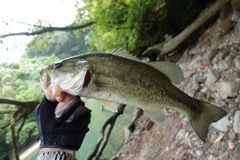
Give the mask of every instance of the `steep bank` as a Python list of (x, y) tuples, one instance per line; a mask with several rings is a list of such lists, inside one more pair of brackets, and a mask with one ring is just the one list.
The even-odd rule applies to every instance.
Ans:
[(114, 159), (127, 160), (167, 160), (172, 159), (177, 160), (184, 159), (223, 160), (227, 159), (236, 160), (240, 159), (240, 110), (239, 106), (240, 98), (239, 90), (240, 76), (240, 24), (235, 16), (236, 21), (232, 21), (233, 13), (227, 13), (225, 17), (221, 17), (215, 21), (212, 25), (203, 32), (196, 43), (188, 47), (177, 64), (182, 68), (185, 79), (178, 87), (188, 94), (192, 96), (214, 104), (226, 110), (228, 113), (227, 117), (210, 126), (208, 136), (208, 140), (205, 144), (198, 138), (191, 127), (187, 118), (183, 115), (173, 111), (162, 124), (153, 124), (146, 115), (142, 115), (135, 123), (135, 129), (129, 136), (122, 148)]

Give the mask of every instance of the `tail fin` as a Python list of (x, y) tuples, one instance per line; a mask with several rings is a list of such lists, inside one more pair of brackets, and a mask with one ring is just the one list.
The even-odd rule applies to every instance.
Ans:
[(202, 106), (203, 108), (203, 112), (198, 116), (193, 118), (193, 116), (190, 120), (191, 125), (198, 136), (201, 140), (205, 142), (206, 138), (207, 138), (208, 130), (210, 124), (219, 120), (224, 117), (227, 113), (226, 111), (216, 106), (206, 102), (201, 101)]

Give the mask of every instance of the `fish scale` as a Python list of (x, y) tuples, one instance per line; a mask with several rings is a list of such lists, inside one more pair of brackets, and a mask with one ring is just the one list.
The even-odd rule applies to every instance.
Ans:
[[(71, 94), (90, 98), (99, 99), (103, 105), (112, 110), (115, 111), (118, 103), (123, 103), (132, 106), (142, 108), (145, 112), (154, 122), (159, 123), (163, 122), (166, 117), (166, 113), (165, 108), (169, 108), (174, 109), (184, 114), (188, 117), (193, 128), (201, 140), (206, 141), (209, 126), (212, 122), (216, 122), (227, 114), (223, 109), (211, 104), (191, 97), (186, 94), (170, 82), (179, 82), (182, 77), (182, 71), (177, 65), (167, 62), (153, 62), (145, 63), (135, 60), (123, 57), (121, 55), (100, 53), (94, 53), (92, 54), (86, 54), (68, 58), (59, 62), (53, 64), (41, 71), (41, 82), (45, 93), (48, 99), (54, 100), (58, 92), (65, 92)], [(84, 84), (86, 77), (86, 75), (89, 80), (86, 86)], [(53, 85), (57, 86), (55, 90)]]

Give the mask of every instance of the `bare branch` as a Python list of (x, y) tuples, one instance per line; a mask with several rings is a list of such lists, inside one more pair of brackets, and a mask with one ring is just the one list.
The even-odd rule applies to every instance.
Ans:
[(0, 109), (0, 114), (7, 114), (12, 113), (18, 111), (15, 109)]
[(16, 134), (16, 138), (19, 139), (19, 135), (24, 125), (27, 118), (27, 116), (24, 116), (22, 121), (18, 129)]
[(16, 135), (15, 130), (15, 125), (14, 127), (15, 123), (15, 122), (17, 114), (16, 113), (12, 116), (11, 123), (11, 130), (12, 144), (14, 155), (16, 160), (19, 160), (18, 150), (17, 143)]
[(162, 55), (166, 54), (172, 51), (178, 47), (188, 38), (195, 32), (199, 29), (216, 15), (222, 7), (226, 4), (230, 2), (230, 0), (217, 0), (217, 1), (210, 6), (210, 7), (203, 11), (201, 15), (191, 24), (186, 28), (179, 34), (172, 39), (168, 41), (149, 47), (146, 51), (144, 51), (143, 55), (145, 55), (149, 52), (153, 50), (158, 50), (160, 51)]
[(18, 106), (35, 105), (35, 106), (40, 102), (38, 101), (21, 101), (13, 99), (7, 98), (0, 98), (0, 105), (1, 103), (4, 104), (9, 104)]
[[(95, 156), (95, 159), (99, 159), (102, 154), (103, 151), (108, 141), (112, 130), (119, 115), (123, 114), (124, 110), (126, 105), (121, 104), (118, 108), (118, 112), (114, 113), (104, 124), (100, 132), (100, 136), (94, 150), (93, 151), (88, 158), (88, 160), (92, 160)], [(109, 124), (109, 128), (106, 135), (105, 137), (105, 129), (106, 129)], [(103, 143), (101, 146), (102, 141)]]
[(58, 27), (42, 27), (42, 29), (38, 31), (28, 32), (24, 32), (12, 33), (0, 35), (0, 38), (4, 38), (12, 36), (23, 36), (21, 35), (28, 36), (32, 36), (41, 34), (49, 32), (50, 34), (50, 32), (59, 31), (71, 31), (80, 29), (85, 28), (94, 24), (95, 23), (97, 22), (93, 21), (91, 22), (90, 22), (83, 24), (75, 26)]

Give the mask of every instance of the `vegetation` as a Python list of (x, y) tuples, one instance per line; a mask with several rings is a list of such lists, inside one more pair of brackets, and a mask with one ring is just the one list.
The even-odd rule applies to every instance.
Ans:
[[(75, 20), (71, 25), (64, 27), (57, 27), (35, 26), (31, 33), (25, 32), (1, 35), (2, 38), (10, 36), (23, 35), (37, 35), (28, 45), (23, 56), (19, 62), (11, 63), (4, 63), (0, 64), (0, 97), (4, 100), (0, 102), (0, 107), (1, 113), (6, 113), (0, 115), (1, 136), (0, 141), (1, 146), (0, 151), (0, 159), (7, 159), (11, 143), (16, 143), (23, 146), (30, 139), (37, 136), (37, 127), (36, 127), (34, 111), (36, 103), (40, 101), (43, 94), (39, 82), (39, 71), (46, 66), (55, 61), (71, 56), (76, 55), (90, 51), (110, 51), (114, 49), (125, 49), (140, 57), (148, 47), (160, 44), (165, 41), (168, 41), (172, 38), (166, 38), (176, 36), (192, 23), (205, 7), (208, 1), (203, 1), (185, 0), (181, 1), (175, 0), (140, 0), (136, 1), (122, 0), (105, 1), (97, 0), (84, 0), (86, 6), (78, 6), (78, 13)], [(95, 137), (99, 132), (92, 127), (90, 138)], [(150, 58), (154, 57), (159, 54), (159, 50), (153, 53)], [(116, 131), (112, 136), (112, 144), (116, 139)], [(53, 32), (55, 31), (70, 31), (68, 32)], [(10, 101), (8, 98), (15, 99)], [(106, 118), (109, 114), (102, 118)], [(94, 117), (100, 116), (96, 114)], [(110, 159), (110, 155), (106, 157)], [(79, 157), (86, 157), (82, 155)]]

